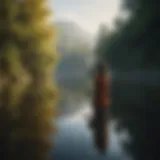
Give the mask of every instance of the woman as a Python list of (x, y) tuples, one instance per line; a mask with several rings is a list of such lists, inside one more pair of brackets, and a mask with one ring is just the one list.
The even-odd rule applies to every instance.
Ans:
[(96, 76), (95, 75), (94, 91), (93, 104), (94, 114), (94, 118), (91, 123), (91, 127), (94, 129), (95, 133), (96, 146), (97, 146), (100, 151), (105, 151), (105, 150), (107, 146), (107, 142), (108, 138), (107, 133), (108, 135), (107, 126), (108, 112), (108, 108), (110, 104), (109, 87), (109, 79), (106, 66), (102, 63), (99, 63), (97, 67)]

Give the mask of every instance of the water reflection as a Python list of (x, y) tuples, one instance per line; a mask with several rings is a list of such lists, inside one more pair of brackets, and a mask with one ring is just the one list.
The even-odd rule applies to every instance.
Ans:
[(121, 146), (123, 142), (128, 140), (128, 135), (126, 131), (122, 132), (124, 133), (119, 135), (115, 133), (115, 122), (110, 122), (109, 129), (110, 140), (109, 143), (109, 147), (107, 151), (105, 156), (100, 155), (96, 150), (93, 143), (92, 134), (87, 125), (88, 118), (87, 118), (91, 113), (90, 107), (88, 103), (84, 103), (82, 109), (71, 115), (67, 116), (60, 117), (57, 121), (58, 129), (59, 130), (55, 140), (55, 147), (52, 153), (52, 159), (57, 160), (97, 160), (101, 159), (116, 160), (129, 160), (128, 156), (124, 151)]

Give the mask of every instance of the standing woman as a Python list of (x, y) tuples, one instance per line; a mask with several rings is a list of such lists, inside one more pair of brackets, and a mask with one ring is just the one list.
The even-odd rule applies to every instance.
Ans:
[(95, 140), (96, 146), (100, 151), (105, 152), (106, 148), (107, 150), (108, 140), (108, 118), (108, 112), (110, 104), (110, 89), (109, 76), (108, 71), (105, 64), (103, 63), (99, 63), (97, 66), (96, 74), (95, 78), (94, 87), (93, 108), (94, 112), (94, 118), (92, 122), (92, 127), (94, 130), (95, 136)]

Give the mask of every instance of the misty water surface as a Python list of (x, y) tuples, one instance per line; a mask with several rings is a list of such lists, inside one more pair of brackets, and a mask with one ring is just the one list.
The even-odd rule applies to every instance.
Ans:
[[(77, 106), (76, 104), (76, 108), (80, 108), (73, 113), (69, 115), (68, 114), (57, 119), (58, 133), (55, 137), (55, 146), (52, 152), (52, 159), (57, 160), (99, 160), (103, 159), (112, 160), (127, 160), (131, 159), (129, 155), (123, 150), (122, 143), (126, 141), (130, 142), (131, 139), (125, 130), (120, 134), (116, 133), (115, 128), (115, 121), (110, 122), (109, 129), (109, 147), (107, 151), (105, 156), (101, 156), (94, 147), (92, 136), (92, 132), (88, 128), (89, 115), (91, 115), (91, 107), (89, 103), (85, 101), (84, 103)], [(145, 90), (143, 87), (144, 84), (148, 89), (148, 86), (156, 86), (160, 79), (159, 72), (155, 71), (149, 72), (140, 71), (126, 72), (120, 72), (112, 71), (112, 82), (113, 92), (116, 92), (113, 90), (117, 90), (116, 93), (113, 93), (113, 100), (114, 105), (120, 105), (124, 101), (129, 107), (132, 102), (129, 98), (135, 99), (137, 100), (133, 102), (141, 102), (142, 105), (145, 101), (145, 97), (144, 96)], [(130, 91), (135, 92), (136, 93), (136, 97), (132, 95)], [(114, 100), (115, 98), (120, 98), (117, 103)], [(118, 85), (123, 85), (120, 89)], [(128, 94), (125, 94), (126, 90)], [(124, 92), (123, 95), (122, 97), (122, 92)], [(144, 97), (144, 101), (143, 98)]]
[(127, 132), (125, 131), (120, 135), (116, 134), (115, 130), (114, 129), (115, 124), (114, 122), (110, 122), (109, 129), (110, 138), (109, 143), (109, 147), (107, 151), (106, 150), (106, 155), (100, 155), (94, 147), (92, 136), (92, 132), (89, 129), (87, 125), (89, 118), (91, 114), (90, 105), (86, 102), (82, 104), (81, 110), (79, 110), (73, 114), (65, 116), (60, 117), (57, 121), (58, 129), (58, 133), (55, 138), (55, 146), (52, 152), (52, 159), (57, 160), (98, 160), (102, 159), (113, 160), (129, 160), (129, 158), (125, 152), (124, 151), (121, 145), (123, 141), (127, 141), (128, 137)]

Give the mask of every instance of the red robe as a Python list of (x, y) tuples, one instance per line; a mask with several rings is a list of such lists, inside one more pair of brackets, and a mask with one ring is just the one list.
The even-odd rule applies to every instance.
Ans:
[(94, 99), (93, 103), (94, 103), (95, 118), (97, 125), (97, 130), (95, 139), (96, 141), (96, 145), (100, 151), (105, 151), (106, 147), (107, 149), (108, 141), (108, 128), (107, 124), (108, 114), (108, 108), (110, 104), (109, 87), (109, 78), (105, 74), (103, 75), (97, 75), (95, 82), (95, 86)]
[(109, 78), (105, 75), (99, 75), (96, 77), (95, 84), (94, 99), (94, 106), (97, 107), (104, 107), (108, 108), (109, 104), (110, 104), (109, 91)]

